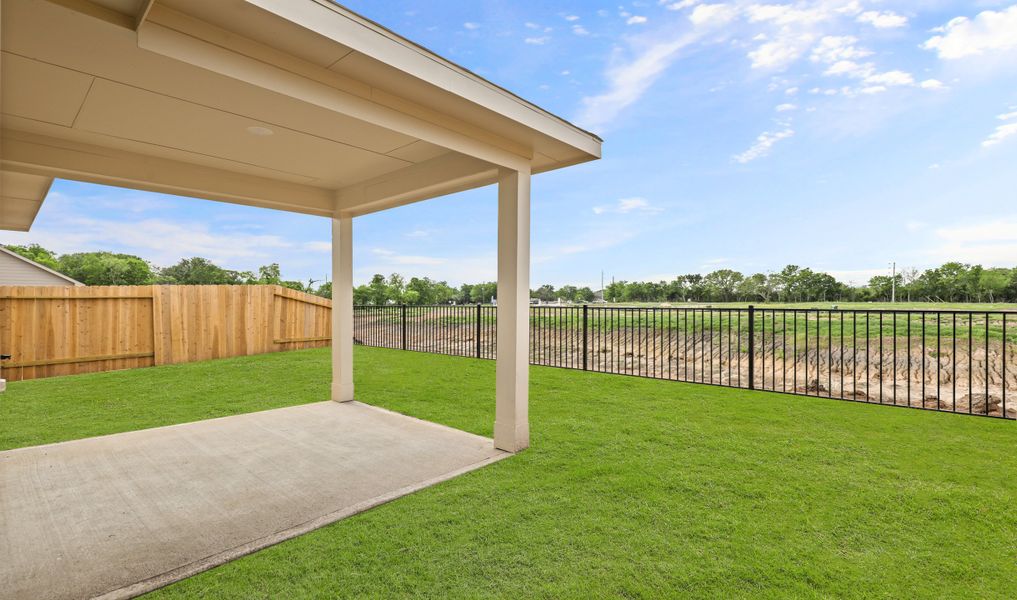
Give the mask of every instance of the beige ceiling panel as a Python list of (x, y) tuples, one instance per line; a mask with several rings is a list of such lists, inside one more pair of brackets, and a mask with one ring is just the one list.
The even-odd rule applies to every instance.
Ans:
[(15, 115), (63, 125), (71, 125), (87, 93), (93, 77), (81, 73), (4, 52), (2, 56), (2, 67), (3, 81), (1, 106), (5, 114)]
[(389, 156), (416, 163), (422, 162), (440, 156), (449, 152), (449, 150), (440, 146), (419, 140), (388, 153)]
[[(436, 108), (465, 122), (525, 147), (552, 157), (562, 162), (582, 154), (568, 145), (552, 138), (536, 134), (533, 130), (519, 128), (517, 124), (505, 118), (492, 109), (467, 100), (455, 92), (470, 84), (465, 76), (449, 71), (443, 75), (444, 87), (437, 87), (417, 79), (408, 78), (405, 73), (370, 57), (355, 52), (350, 54), (329, 69), (349, 77), (371, 82), (374, 86), (388, 93), (408, 98), (424, 106)], [(507, 106), (514, 102), (508, 93), (488, 88), (483, 94), (497, 106)]]
[(135, 16), (141, 11), (147, 0), (90, 0), (95, 4), (126, 15)]
[[(312, 177), (321, 181), (340, 184), (387, 172), (406, 166), (409, 162), (340, 144), (336, 142), (214, 109), (104, 80), (97, 80), (77, 120), (76, 128), (97, 133), (173, 148), (203, 156), (210, 156)], [(187, 123), (188, 127), (180, 127), (178, 123)]]
[(26, 229), (30, 226), (41, 205), (42, 200), (34, 200), (4, 196), (0, 196), (0, 221), (10, 224), (17, 225)]
[(3, 170), (0, 174), (0, 229), (23, 231), (27, 231), (33, 223), (53, 181), (51, 177), (31, 175)]
[(126, 151), (134, 152), (144, 155), (197, 164), (204, 166), (295, 183), (314, 185), (318, 181), (310, 177), (213, 157), (201, 156), (175, 149), (71, 128), (15, 117), (5, 117), (4, 127), (10, 130), (37, 134)]
[(55, 4), (25, 0), (5, 0), (2, 38), (3, 48), (48, 63), (59, 64), (75, 70), (249, 117), (288, 128), (302, 131), (383, 154), (412, 142), (414, 138), (204, 70), (152, 52), (139, 51), (135, 33), (97, 19), (85, 18)]
[(52, 178), (7, 171), (2, 171), (0, 175), (0, 194), (6, 198), (16, 198), (37, 201), (41, 201), (46, 195), (52, 182)]
[[(313, 34), (295, 24), (282, 20), (243, 0), (160, 0), (160, 4), (187, 14), (197, 14), (208, 23), (254, 40), (269, 44), (283, 51), (322, 67), (327, 67), (352, 50), (320, 35)], [(265, 31), (271, 32), (271, 38), (265, 39)]]

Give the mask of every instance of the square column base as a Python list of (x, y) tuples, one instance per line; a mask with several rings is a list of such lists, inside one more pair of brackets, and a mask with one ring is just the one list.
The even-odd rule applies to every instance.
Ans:
[(333, 382), (331, 385), (331, 399), (336, 402), (348, 402), (354, 400), (354, 387), (352, 383), (339, 383)]

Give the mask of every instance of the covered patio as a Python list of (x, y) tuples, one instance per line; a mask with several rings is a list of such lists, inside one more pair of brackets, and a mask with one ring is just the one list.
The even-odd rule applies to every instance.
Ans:
[[(129, 586), (175, 571), (209, 556), (227, 557), (257, 548), (260, 540), (337, 518), (528, 447), (528, 334), (530, 175), (600, 158), (600, 139), (329, 0), (5, 0), (0, 7), (2, 66), (0, 77), (0, 229), (29, 231), (54, 177), (316, 215), (332, 219), (333, 338), (331, 400), (349, 405), (317, 405), (0, 453), (0, 519), (15, 560), (5, 560), (0, 579), (5, 589), (45, 591), (50, 583), (73, 595), (140, 592)], [(362, 406), (353, 386), (353, 217), (490, 184), (498, 184), (498, 273), (496, 408), (493, 442)], [(157, 550), (155, 530), (183, 536), (173, 552), (124, 578), (116, 576), (116, 553), (142, 541)], [(59, 544), (68, 564), (95, 561), (103, 584), (88, 587), (72, 578), (57, 582), (46, 564)], [(171, 482), (218, 510), (211, 522), (192, 521), (185, 502), (145, 502), (146, 494), (163, 494)], [(94, 504), (83, 528), (74, 533), (63, 525), (61, 503), (72, 499)], [(187, 521), (201, 531), (217, 523), (213, 546), (185, 544)], [(237, 462), (257, 449), (261, 467), (278, 471), (230, 473)], [(56, 538), (11, 524), (41, 519)], [(265, 497), (282, 480), (289, 495)], [(318, 489), (317, 499), (308, 504), (304, 487)]]
[(0, 546), (0, 578), (5, 598), (25, 599), (135, 596), (511, 455), (493, 448), (489, 439), (355, 402), (325, 402), (9, 451), (0, 453), (0, 521), (6, 543)]

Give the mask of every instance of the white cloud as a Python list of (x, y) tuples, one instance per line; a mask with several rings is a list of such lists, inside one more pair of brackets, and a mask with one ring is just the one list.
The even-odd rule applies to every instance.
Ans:
[(464, 28), (468, 30), (476, 30), (480, 28), (480, 24), (479, 24), (475, 22), (465, 22), (463, 25)]
[(577, 21), (581, 18), (580, 17), (576, 15), (568, 15), (564, 17), (566, 21), (572, 22)]
[(431, 237), (434, 232), (432, 230), (417, 228), (405, 234), (405, 237), (417, 239), (423, 239)]
[(753, 4), (746, 9), (750, 22), (770, 22), (774, 24), (783, 26), (790, 25), (812, 25), (829, 19), (834, 15), (822, 4), (806, 8), (798, 8), (789, 4), (778, 5), (772, 4), (765, 5)]
[(607, 205), (597, 206), (592, 209), (595, 214), (606, 214), (610, 213), (619, 214), (627, 214), (631, 213), (644, 214), (656, 214), (662, 212), (662, 208), (654, 206), (647, 200), (641, 197), (622, 198), (612, 205)]
[(698, 4), (700, 0), (681, 0), (673, 2), (668, 2), (668, 0), (661, 0), (660, 4), (665, 6), (667, 10), (676, 11), (682, 10), (686, 8), (689, 8)]
[(870, 56), (872, 52), (866, 49), (857, 47), (857, 38), (850, 36), (823, 36), (813, 49), (809, 59), (816, 62), (831, 64), (841, 61), (852, 61)]
[(532, 45), (544, 45), (552, 39), (548, 36), (541, 36), (539, 37), (529, 37), (524, 39), (524, 43)]
[(898, 70), (894, 70), (875, 74), (869, 76), (864, 79), (865, 83), (872, 85), (899, 86), (908, 86), (916, 84), (914, 78), (910, 73)]
[(925, 89), (934, 90), (941, 90), (946, 89), (946, 86), (940, 81), (936, 79), (928, 79), (924, 80), (919, 84), (921, 88)]
[(311, 252), (326, 253), (330, 253), (332, 245), (330, 241), (311, 241), (309, 242), (305, 242), (300, 246), (305, 250)]
[(571, 29), (574, 34), (580, 36), (584, 36), (589, 35), (589, 31), (579, 24), (574, 24)]
[(446, 263), (447, 259), (435, 257), (414, 255), (404, 255), (388, 249), (382, 248), (372, 248), (371, 253), (377, 257), (379, 257), (386, 263), (391, 265), (408, 266), (429, 266), (440, 265)]
[(525, 27), (529, 29), (538, 30), (542, 28), (539, 24), (531, 22), (525, 22)]
[(787, 128), (776, 132), (764, 132), (758, 136), (755, 143), (743, 153), (733, 156), (733, 160), (741, 164), (745, 164), (755, 160), (769, 155), (776, 144), (782, 140), (792, 137), (795, 133), (791, 128)]
[(406, 256), (384, 248), (376, 248), (364, 254), (361, 264), (356, 269), (355, 285), (368, 282), (374, 273), (400, 273), (406, 276), (429, 277), (435, 280), (448, 282), (453, 285), (483, 281), (494, 281), (497, 276), (497, 257), (492, 253), (484, 253), (466, 256), (456, 256), (450, 259), (435, 257)]
[(734, 19), (738, 15), (738, 10), (734, 7), (730, 5), (721, 3), (722, 4), (697, 4), (688, 19), (696, 26), (714, 26), (726, 24)]
[(1012, 266), (1017, 259), (1017, 216), (1001, 216), (981, 223), (973, 223), (944, 227), (935, 230), (936, 241), (931, 252), (932, 257), (940, 261), (947, 260), (974, 263), (989, 266)]
[(993, 133), (991, 134), (981, 143), (982, 147), (988, 148), (999, 144), (1009, 137), (1017, 135), (1017, 112), (1003, 113), (996, 118), (1005, 122), (1004, 124), (997, 126)]
[(921, 47), (925, 49), (936, 51), (940, 59), (957, 59), (984, 54), (991, 51), (1004, 51), (1017, 49), (1017, 4), (1000, 11), (987, 10), (980, 13), (973, 19), (961, 16), (953, 19), (937, 30), (942, 33), (927, 40)]
[(643, 24), (647, 23), (648, 19), (644, 16), (638, 15), (634, 15), (627, 19), (626, 24), (628, 25)]
[(782, 112), (793, 111), (797, 109), (797, 105), (790, 103), (783, 103), (775, 107), (776, 112)]
[(799, 87), (792, 87), (785, 90), (785, 95), (792, 96), (796, 95), (799, 91)]
[(846, 60), (841, 60), (833, 64), (825, 70), (823, 74), (829, 76), (846, 76), (856, 78), (864, 78), (870, 76), (874, 70), (874, 65), (871, 63), (858, 63), (854, 61)]
[(763, 44), (747, 54), (752, 62), (752, 68), (780, 69), (788, 66), (800, 57), (812, 40), (812, 35), (805, 34), (798, 36), (786, 37)]
[(891, 11), (880, 12), (878, 11), (866, 11), (858, 16), (857, 21), (861, 23), (868, 23), (877, 28), (896, 28), (905, 27), (908, 23), (908, 19)]
[[(61, 253), (101, 250), (115, 250), (139, 255), (161, 266), (170, 265), (185, 257), (201, 256), (223, 265), (233, 265), (237, 261), (276, 259), (279, 252), (293, 248), (292, 244), (280, 236), (215, 230), (202, 222), (174, 221), (157, 218), (121, 221), (107, 220), (77, 215), (72, 212), (30, 233), (4, 233), (4, 241), (8, 243), (25, 243), (29, 240)], [(308, 250), (319, 251), (308, 246)]]
[(620, 112), (640, 99), (665, 70), (677, 57), (680, 51), (698, 38), (695, 34), (687, 34), (679, 38), (666, 40), (651, 45), (630, 61), (610, 67), (607, 71), (608, 89), (601, 94), (583, 98), (583, 108), (576, 120), (588, 129), (599, 131), (610, 125)]

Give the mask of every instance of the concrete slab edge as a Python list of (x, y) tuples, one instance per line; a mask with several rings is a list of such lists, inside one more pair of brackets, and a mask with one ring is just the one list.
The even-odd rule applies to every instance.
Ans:
[(198, 560), (145, 580), (95, 596), (93, 600), (122, 600), (136, 597), (271, 546), (296, 537), (389, 502), (496, 462), (514, 455), (497, 449), (497, 454), (483, 460), (427, 480), (422, 481), (325, 515)]

